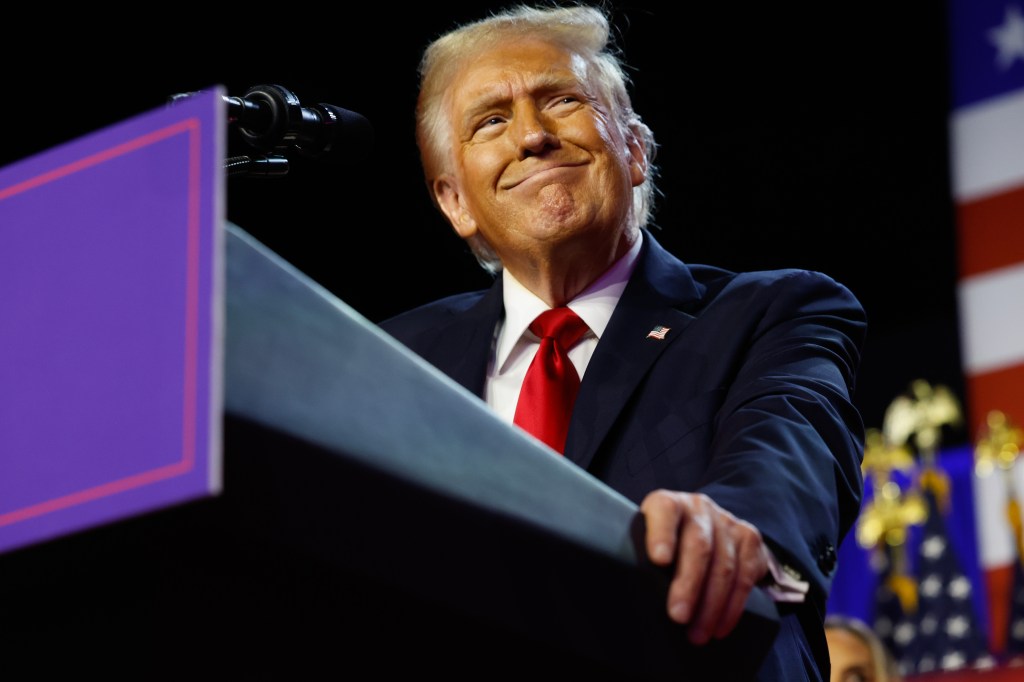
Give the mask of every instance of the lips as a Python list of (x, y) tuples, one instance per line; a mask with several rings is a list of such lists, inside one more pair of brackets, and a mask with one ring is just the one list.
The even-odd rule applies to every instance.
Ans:
[(559, 163), (548, 163), (527, 169), (523, 169), (510, 179), (503, 180), (499, 186), (503, 189), (508, 190), (531, 181), (548, 182), (555, 181), (561, 176), (571, 175), (578, 168), (586, 164), (583, 162), (561, 162)]

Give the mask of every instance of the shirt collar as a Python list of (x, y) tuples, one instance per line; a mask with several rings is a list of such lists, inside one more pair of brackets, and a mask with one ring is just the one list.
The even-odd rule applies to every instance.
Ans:
[[(642, 230), (638, 238), (629, 251), (617, 261), (603, 274), (568, 304), (587, 324), (594, 335), (599, 339), (602, 335), (633, 271), (643, 242)], [(548, 309), (547, 304), (527, 289), (506, 270), (502, 272), (505, 318), (497, 340), (495, 357), (496, 367), (502, 367), (518, 341), (527, 330), (530, 323), (542, 312)]]

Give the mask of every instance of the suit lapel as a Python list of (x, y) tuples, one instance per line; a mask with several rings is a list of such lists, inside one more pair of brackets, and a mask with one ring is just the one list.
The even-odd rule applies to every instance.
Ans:
[(494, 331), (497, 323), (504, 311), (501, 278), (499, 277), (489, 291), (471, 308), (463, 314), (455, 315), (448, 326), (438, 332), (438, 338), (445, 339), (429, 360), (453, 379), (479, 397), (483, 397), (487, 368), (489, 364)]
[(700, 300), (700, 289), (693, 280), (686, 266), (662, 249), (649, 233), (645, 231), (645, 244), (635, 271), (618, 304), (587, 368), (573, 414), (565, 455), (582, 468), (587, 468), (632, 394), (661, 356), (681, 339), (694, 318), (687, 310)]

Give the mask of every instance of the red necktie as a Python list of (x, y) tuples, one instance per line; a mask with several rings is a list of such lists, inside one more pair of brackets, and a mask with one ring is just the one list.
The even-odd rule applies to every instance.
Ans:
[(514, 422), (560, 453), (564, 450), (572, 409), (580, 383), (578, 374), (568, 355), (568, 350), (574, 346), (588, 330), (586, 323), (567, 307), (549, 309), (537, 317), (530, 326), (530, 330), (541, 339), (539, 348), (526, 374), (517, 405)]

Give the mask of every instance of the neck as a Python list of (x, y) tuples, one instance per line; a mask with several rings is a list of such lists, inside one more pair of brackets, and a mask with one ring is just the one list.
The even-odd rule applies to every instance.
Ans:
[(538, 255), (532, 254), (519, 260), (505, 263), (504, 267), (526, 288), (551, 307), (559, 307), (569, 303), (606, 272), (613, 265), (628, 252), (639, 237), (638, 232), (620, 234), (616, 242), (603, 250), (590, 243), (578, 249), (562, 248), (558, 252), (546, 251)]

